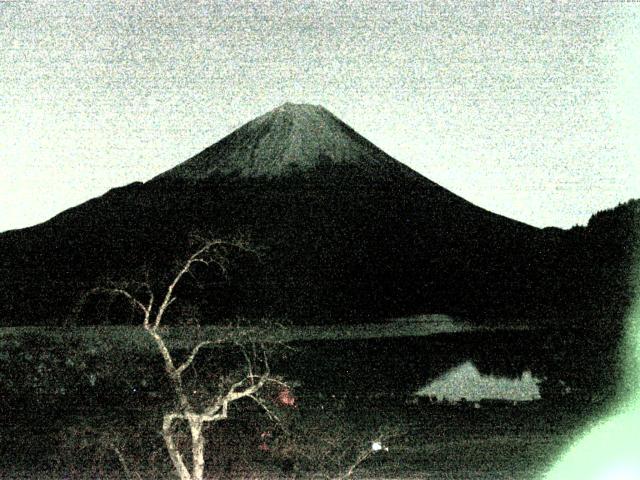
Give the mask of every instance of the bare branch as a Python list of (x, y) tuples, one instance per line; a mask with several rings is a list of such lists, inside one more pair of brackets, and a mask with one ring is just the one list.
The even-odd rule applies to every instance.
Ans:
[[(339, 478), (344, 479), (351, 478), (356, 468), (357, 468), (377, 451), (372, 448), (363, 448), (357, 456), (344, 475)], [(379, 443), (378, 449), (384, 449), (388, 451), (388, 447), (383, 447), (383, 442), (385, 443), (391, 439), (399, 437), (404, 434), (398, 430), (393, 429), (393, 430), (382, 431), (374, 441)]]
[(125, 474), (125, 478), (128, 480), (133, 480), (135, 474), (135, 479), (141, 480), (141, 476), (136, 472), (132, 473), (130, 469), (122, 452), (118, 446), (112, 443), (111, 447), (115, 453), (122, 468)]
[(226, 417), (226, 409), (228, 408), (228, 404), (232, 403), (242, 398), (248, 397), (254, 394), (262, 388), (268, 380), (268, 376), (263, 375), (263, 376), (258, 377), (258, 382), (252, 381), (250, 385), (241, 390), (249, 378), (245, 377), (241, 380), (231, 385), (225, 394), (218, 397), (214, 404), (204, 410), (204, 415), (211, 416), (221, 409), (225, 412), (225, 419)]
[(159, 328), (163, 316), (170, 304), (175, 300), (174, 291), (177, 286), (185, 274), (189, 272), (194, 263), (203, 263), (208, 266), (210, 262), (216, 263), (224, 272), (227, 268), (223, 266), (221, 261), (214, 258), (208, 259), (203, 258), (203, 255), (207, 254), (214, 248), (222, 246), (232, 246), (244, 250), (243, 244), (220, 240), (210, 240), (205, 242), (203, 246), (190, 256), (168, 286), (162, 302), (155, 317), (154, 328)]
[(185, 418), (175, 413), (169, 413), (164, 416), (163, 423), (163, 437), (173, 464), (178, 474), (181, 479), (190, 479), (191, 476), (180, 452), (173, 439), (173, 425), (174, 421), (180, 418)]
[[(273, 377), (269, 377), (265, 378), (265, 383), (272, 383), (277, 384), (281, 386), (289, 388), (291, 385), (285, 382)], [(255, 378), (262, 378), (262, 376), (254, 375), (252, 376)]]
[(248, 373), (247, 377), (251, 382), (253, 385), (254, 381), (254, 377), (252, 365), (252, 362), (247, 353), (243, 345), (239, 343), (236, 342), (236, 345), (238, 345), (240, 351), (246, 360)]
[(196, 345), (192, 350), (190, 354), (186, 360), (176, 369), (176, 374), (181, 375), (193, 362), (199, 350), (205, 346), (212, 345), (219, 342), (209, 341), (203, 341)]
[(174, 384), (179, 381), (180, 378), (178, 374), (176, 377), (176, 370), (170, 353), (162, 337), (155, 328), (151, 327), (147, 327), (145, 323), (145, 327), (156, 343), (165, 363), (165, 369), (169, 376), (174, 382)]
[(255, 395), (248, 395), (248, 398), (252, 399), (255, 402), (262, 408), (270, 419), (275, 422), (280, 423), (280, 418), (274, 413), (269, 409), (265, 402)]
[(356, 468), (371, 456), (373, 452), (373, 450), (369, 448), (361, 451), (358, 455), (353, 463), (349, 467), (345, 474), (341, 477), (338, 478), (342, 479), (346, 479), (351, 478)]
[(125, 289), (121, 288), (114, 288), (96, 287), (90, 291), (88, 295), (96, 293), (104, 293), (110, 295), (120, 295), (125, 297), (133, 306), (138, 308), (142, 312), (144, 316), (144, 321), (145, 325), (148, 323), (150, 315), (153, 298), (151, 296), (150, 304), (146, 306), (138, 299)]

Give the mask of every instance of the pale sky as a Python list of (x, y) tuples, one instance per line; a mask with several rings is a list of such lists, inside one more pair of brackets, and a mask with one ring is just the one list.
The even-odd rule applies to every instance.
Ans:
[(640, 2), (455, 2), (363, 1), (357, 2), (123, 1), (0, 1), (0, 231), (32, 225), (120, 185), (148, 179), (180, 163), (249, 120), (287, 101), (323, 105), (389, 154), (452, 191), (486, 209), (538, 226), (584, 224), (592, 213), (640, 194)]

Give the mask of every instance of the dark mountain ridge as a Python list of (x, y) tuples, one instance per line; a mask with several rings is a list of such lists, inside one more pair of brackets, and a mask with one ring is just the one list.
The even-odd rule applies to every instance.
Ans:
[[(36, 227), (0, 234), (0, 300), (4, 325), (65, 323), (85, 291), (109, 280), (141, 278), (146, 270), (158, 288), (179, 259), (185, 258), (193, 247), (188, 240), (195, 232), (223, 238), (248, 237), (260, 254), (233, 257), (230, 278), (223, 282), (213, 273), (198, 272), (198, 281), (185, 285), (180, 297), (198, 307), (200, 317), (206, 324), (237, 316), (287, 318), (296, 323), (371, 321), (417, 313), (444, 313), (476, 320), (595, 324), (612, 326), (632, 296), (627, 279), (633, 262), (632, 246), (637, 239), (638, 205), (637, 200), (594, 218), (587, 227), (569, 230), (539, 229), (493, 214), (464, 200), (389, 157), (321, 107), (287, 104), (250, 122), (196, 156), (148, 182), (130, 184), (71, 209)], [(96, 300), (82, 308), (79, 323), (129, 321), (126, 307)], [(175, 316), (188, 315), (176, 308)]]

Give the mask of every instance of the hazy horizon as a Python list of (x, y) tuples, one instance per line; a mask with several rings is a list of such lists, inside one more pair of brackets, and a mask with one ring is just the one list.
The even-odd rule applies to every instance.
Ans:
[(4, 2), (0, 2), (0, 201), (0, 231), (34, 225), (113, 188), (152, 177), (186, 160), (243, 124), (285, 102), (321, 104), (384, 151), (444, 187), (485, 209), (537, 226), (569, 227), (586, 222), (592, 213), (640, 196), (640, 92), (636, 89), (640, 75), (640, 8), (629, 2), (526, 2), (490, 4), (355, 2), (346, 7), (336, 2), (244, 2), (202, 1), (191, 3), (169, 1), (140, 5), (122, 1)]

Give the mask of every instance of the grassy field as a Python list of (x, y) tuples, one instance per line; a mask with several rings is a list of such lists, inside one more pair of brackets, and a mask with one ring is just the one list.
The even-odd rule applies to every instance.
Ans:
[[(286, 413), (286, 429), (276, 429), (253, 403), (235, 407), (230, 420), (207, 430), (208, 472), (221, 478), (334, 478), (382, 430), (395, 432), (387, 453), (373, 456), (356, 471), (356, 478), (511, 479), (536, 478), (550, 466), (578, 431), (603, 410), (611, 396), (610, 355), (592, 342), (589, 333), (483, 329), (452, 323), (449, 318), (406, 319), (385, 325), (338, 327), (291, 327), (272, 332), (258, 331), (258, 338), (271, 342), (284, 342), (289, 346), (272, 352), (272, 369), (294, 384), (299, 407)], [(116, 443), (131, 469), (141, 473), (142, 478), (173, 478), (159, 432), (162, 413), (171, 394), (163, 375), (159, 356), (140, 328), (130, 327), (47, 329), (25, 327), (0, 330), (0, 371), (1, 383), (0, 478), (125, 478), (113, 447)], [(471, 359), (483, 371), (516, 377), (526, 367), (545, 380), (543, 400), (515, 405), (495, 403), (447, 405), (418, 402), (412, 394), (426, 382), (455, 365)], [(188, 380), (197, 386), (206, 380), (205, 374), (243, 361), (231, 346), (203, 351)], [(199, 332), (193, 329), (172, 329), (165, 332), (178, 355), (193, 341), (222, 333), (218, 328), (208, 327)], [(260, 432), (274, 430), (269, 452), (259, 451)], [(572, 395), (558, 396), (553, 383), (560, 379), (573, 385)]]
[[(401, 435), (389, 441), (389, 452), (371, 459), (356, 470), (355, 478), (512, 479), (538, 478), (566, 447), (577, 430), (585, 424), (586, 408), (566, 405), (531, 404), (526, 406), (476, 409), (466, 407), (444, 406), (409, 407), (387, 404), (374, 409), (365, 404), (333, 404), (329, 403), (306, 405), (297, 411), (291, 440), (283, 433), (271, 452), (265, 453), (258, 450), (260, 430), (269, 427), (265, 419), (237, 411), (230, 421), (207, 430), (208, 470), (212, 476), (227, 478), (325, 478), (344, 471), (359, 450), (366, 449), (381, 427), (392, 428)], [(4, 420), (2, 439), (4, 449), (0, 471), (2, 478), (22, 478), (27, 474), (32, 478), (124, 478), (121, 467), (104, 437), (117, 438), (131, 468), (141, 473), (144, 478), (171, 478), (171, 472), (156, 428), (160, 425), (160, 417), (144, 411), (113, 410), (99, 414), (95, 411), (63, 416), (36, 428), (33, 417), (13, 417), (11, 422)], [(353, 452), (341, 462), (331, 460), (336, 454), (334, 440), (343, 450)], [(293, 467), (284, 467), (284, 459), (293, 461)]]

